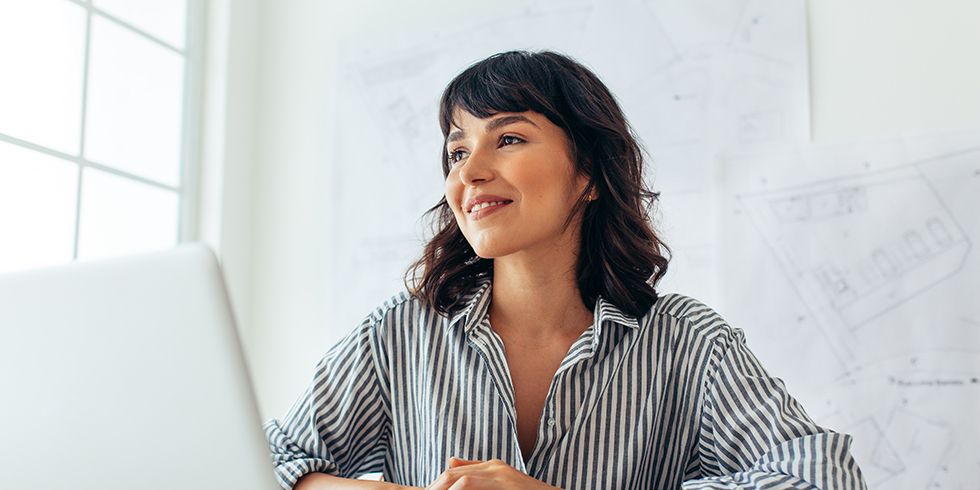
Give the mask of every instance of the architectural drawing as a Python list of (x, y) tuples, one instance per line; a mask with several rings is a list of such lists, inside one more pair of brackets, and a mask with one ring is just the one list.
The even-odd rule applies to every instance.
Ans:
[(912, 166), (844, 179), (837, 179), (807, 186), (739, 197), (740, 205), (749, 213), (805, 296), (811, 300), (814, 310), (832, 312), (836, 320), (854, 330), (961, 271), (971, 248), (971, 241), (922, 173)]
[[(815, 147), (803, 152), (745, 156), (726, 161), (725, 198), (721, 214), (728, 246), (722, 260), (729, 269), (722, 279), (727, 319), (746, 330), (749, 342), (770, 371), (785, 379), (789, 388), (820, 424), (854, 435), (854, 451), (871, 488), (925, 488), (976, 489), (980, 465), (980, 353), (980, 307), (975, 300), (980, 287), (980, 261), (975, 244), (980, 232), (976, 211), (980, 202), (980, 138), (973, 137), (969, 146), (950, 146), (909, 139), (831, 147)], [(744, 277), (754, 278), (745, 294)]]
[(975, 421), (980, 402), (980, 354), (952, 351), (919, 353), (861, 365), (825, 388), (826, 406), (838, 411), (834, 414), (818, 414), (817, 418), (832, 422), (830, 425), (853, 436), (853, 453), (861, 466), (870, 488), (903, 488), (916, 489), (939, 488), (963, 490), (977, 487), (976, 469), (980, 467), (980, 430)]

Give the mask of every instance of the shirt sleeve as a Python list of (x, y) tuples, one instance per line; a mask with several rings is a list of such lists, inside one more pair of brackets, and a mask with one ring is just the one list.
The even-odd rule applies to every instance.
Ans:
[(709, 378), (706, 389), (694, 465), (687, 475), (696, 479), (687, 480), (681, 488), (688, 489), (865, 489), (866, 485), (859, 468), (849, 451), (852, 437), (819, 427), (811, 420), (802, 407), (788, 392), (780, 379), (769, 376), (745, 344), (743, 332), (739, 329), (731, 329), (732, 334), (721, 340), (720, 353), (714, 375)]
[(381, 472), (390, 432), (390, 405), (384, 389), (378, 352), (381, 348), (375, 325), (366, 319), (361, 325), (328, 351), (317, 365), (312, 382), (290, 409), (284, 418), (270, 420), (264, 426), (278, 480), (284, 489), (292, 489), (300, 477), (313, 472), (322, 472), (346, 478), (352, 478), (371, 472)]

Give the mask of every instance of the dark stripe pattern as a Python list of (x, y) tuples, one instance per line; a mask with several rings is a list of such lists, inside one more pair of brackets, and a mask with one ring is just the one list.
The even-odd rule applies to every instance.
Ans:
[(769, 376), (746, 346), (741, 330), (730, 327), (717, 313), (695, 300), (676, 294), (663, 295), (643, 318), (630, 317), (600, 296), (595, 305), (595, 321), (572, 346), (552, 381), (538, 428), (537, 443), (526, 465), (518, 443), (514, 397), (502, 341), (488, 325), (491, 280), (485, 279), (475, 285), (462, 309), (447, 319), (403, 292), (386, 301), (325, 355), (316, 368), (311, 384), (281, 420), (270, 420), (265, 427), (279, 481), (288, 490), (305, 474), (319, 471), (349, 478), (381, 471), (387, 481), (424, 488), (444, 470), (449, 456), (480, 460), (499, 459), (540, 480), (564, 489), (683, 489), (790, 488), (851, 489), (866, 488), (859, 469), (849, 452), (850, 436), (817, 427), (779, 379)]

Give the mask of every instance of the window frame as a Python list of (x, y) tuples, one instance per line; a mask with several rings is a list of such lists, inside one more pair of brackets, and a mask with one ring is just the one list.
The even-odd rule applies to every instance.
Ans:
[[(201, 122), (203, 101), (204, 54), (206, 38), (206, 2), (186, 0), (184, 48), (179, 48), (169, 44), (146, 31), (95, 6), (91, 0), (61, 0), (81, 7), (85, 12), (85, 31), (82, 70), (79, 142), (76, 154), (70, 154), (0, 132), (0, 141), (57, 158), (63, 161), (74, 163), (76, 167), (75, 210), (71, 261), (78, 260), (83, 182), (88, 168), (108, 173), (128, 180), (176, 193), (178, 203), (176, 239), (177, 244), (198, 239), (198, 231)], [(92, 23), (96, 15), (183, 57), (184, 63), (179, 163), (179, 183), (175, 186), (134, 174), (86, 159), (85, 153), (91, 53)]]

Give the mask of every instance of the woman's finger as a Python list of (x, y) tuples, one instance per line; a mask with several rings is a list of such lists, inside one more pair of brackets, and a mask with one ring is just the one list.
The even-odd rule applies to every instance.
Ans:
[(463, 476), (454, 482), (454, 484), (447, 490), (500, 490), (501, 488), (498, 482), (493, 481), (477, 477), (469, 476)]
[(470, 465), (475, 464), (479, 464), (483, 462), (482, 460), (468, 460), (460, 458), (454, 457), (449, 457), (449, 468), (454, 468), (462, 466)]

